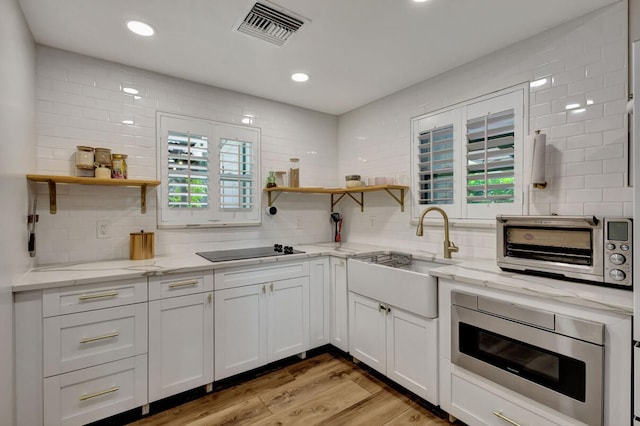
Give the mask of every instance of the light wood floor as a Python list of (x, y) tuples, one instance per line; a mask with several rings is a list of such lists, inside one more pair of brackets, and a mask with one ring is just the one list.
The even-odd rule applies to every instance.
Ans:
[(351, 362), (331, 353), (324, 353), (240, 384), (207, 395), (201, 398), (151, 416), (131, 424), (138, 426), (149, 425), (182, 426), (227, 425), (361, 425), (374, 426), (411, 425), (448, 426), (449, 422), (435, 415), (422, 405), (414, 402), (415, 396), (394, 389), (381, 380)]

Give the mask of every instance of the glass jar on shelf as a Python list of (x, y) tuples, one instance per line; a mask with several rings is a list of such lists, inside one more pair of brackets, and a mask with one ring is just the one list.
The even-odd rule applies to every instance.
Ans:
[(300, 169), (299, 158), (290, 158), (289, 181), (289, 187), (294, 188), (299, 188), (299, 175)]

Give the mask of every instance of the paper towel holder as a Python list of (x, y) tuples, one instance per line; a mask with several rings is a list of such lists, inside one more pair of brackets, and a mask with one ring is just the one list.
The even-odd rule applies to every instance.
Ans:
[[(544, 153), (545, 151), (546, 137), (542, 138), (540, 136), (541, 130), (535, 130), (535, 134), (536, 136), (534, 140), (540, 140), (543, 145), (541, 149), (542, 154), (540, 155), (540, 150), (534, 148), (533, 151), (532, 168), (535, 169), (536, 165), (543, 168), (544, 171), (545, 161), (545, 157)], [(533, 187), (537, 189), (544, 189), (547, 187), (547, 183), (543, 171), (542, 176), (542, 182), (531, 182)], [(541, 158), (535, 158), (539, 155)], [(546, 136), (545, 134), (541, 136)]]

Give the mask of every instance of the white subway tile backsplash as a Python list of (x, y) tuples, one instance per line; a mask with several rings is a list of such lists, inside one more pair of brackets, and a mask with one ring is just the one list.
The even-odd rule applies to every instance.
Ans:
[(548, 133), (548, 137), (552, 138), (552, 139), (568, 137), (583, 134), (585, 129), (584, 122), (577, 122), (558, 126), (556, 126), (546, 129)]
[(595, 104), (584, 107), (571, 110), (567, 112), (567, 122), (570, 123), (581, 121), (597, 119), (601, 118), (603, 115), (603, 105), (599, 104)]
[(567, 176), (586, 176), (594, 173), (598, 174), (602, 173), (602, 161), (586, 161), (581, 163), (567, 164), (567, 168), (566, 172)]
[(615, 145), (606, 146), (590, 148), (585, 149), (585, 161), (599, 160), (621, 158), (624, 156), (624, 147), (619, 144)]
[(602, 189), (596, 188), (590, 189), (578, 189), (567, 192), (566, 200), (568, 203), (577, 202), (584, 202), (582, 203), (591, 202), (603, 202), (603, 194)]
[(601, 89), (590, 91), (586, 93), (586, 98), (596, 103), (604, 103), (610, 101), (618, 100), (622, 98), (622, 97), (626, 98), (625, 84), (617, 84), (615, 85), (606, 87)]
[(594, 174), (585, 176), (585, 183), (588, 188), (614, 188), (618, 189), (623, 186), (624, 182), (623, 179), (624, 175), (621, 173), (612, 173), (608, 174), (599, 174), (601, 175)]
[(604, 131), (624, 128), (624, 118), (622, 114), (617, 115), (609, 116), (597, 119), (590, 120), (586, 120), (584, 124), (584, 128), (587, 133)]
[(603, 143), (603, 134), (600, 132), (594, 132), (596, 133), (583, 134), (566, 138), (566, 149), (571, 149), (584, 148), (596, 146), (601, 146)]
[(567, 85), (568, 87), (567, 91), (568, 95), (573, 95), (593, 92), (602, 89), (604, 86), (604, 77), (600, 75), (595, 77), (579, 81), (576, 81)]

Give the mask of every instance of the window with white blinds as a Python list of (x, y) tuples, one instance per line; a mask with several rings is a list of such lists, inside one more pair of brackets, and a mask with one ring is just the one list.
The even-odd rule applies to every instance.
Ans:
[(258, 129), (167, 113), (158, 113), (158, 169), (161, 174), (160, 179), (162, 183), (158, 191), (159, 227), (255, 225), (260, 223), (260, 183), (258, 174), (260, 157), (260, 133)]
[(446, 126), (420, 132), (418, 139), (418, 175), (419, 192), (418, 203), (423, 204), (453, 204), (454, 188), (453, 125)]
[(466, 156), (466, 198), (468, 203), (514, 203), (515, 152), (514, 148), (515, 118), (513, 109), (508, 110), (471, 119), (466, 122), (467, 133)]
[(522, 182), (522, 145), (524, 141), (528, 88), (526, 84), (458, 104), (412, 119), (413, 150), (412, 175), (413, 219), (417, 219), (422, 211), (430, 205), (438, 205), (452, 218), (469, 219), (495, 219), (496, 214), (522, 214), (523, 209)]

